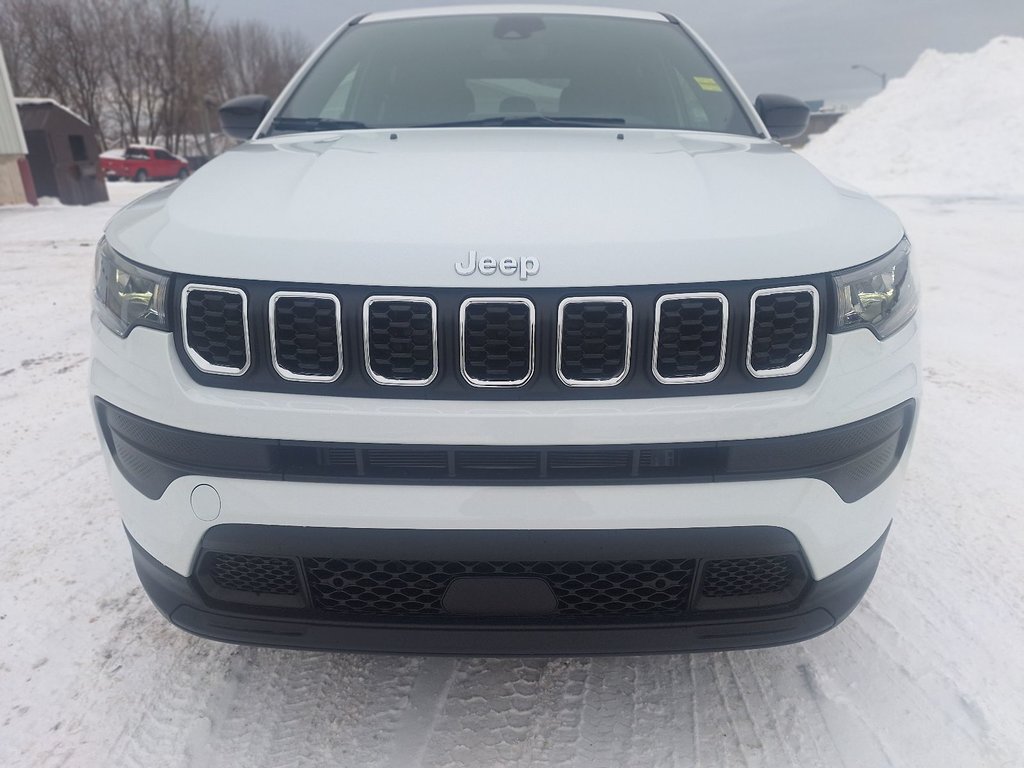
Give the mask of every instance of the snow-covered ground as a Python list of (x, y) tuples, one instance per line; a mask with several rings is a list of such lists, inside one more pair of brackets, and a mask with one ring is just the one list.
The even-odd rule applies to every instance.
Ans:
[[(875, 583), (849, 621), (820, 639), (780, 649), (668, 657), (526, 660), (403, 658), (291, 652), (225, 646), (191, 637), (165, 623), (139, 588), (108, 486), (86, 399), (89, 293), (94, 243), (116, 205), (0, 209), (0, 483), (0, 765), (9, 766), (461, 766), (578, 766), (582, 768), (717, 766), (1018, 766), (1024, 761), (1024, 456), (1024, 328), (1017, 308), (1024, 290), (1024, 197), (993, 194), (974, 200), (946, 189), (942, 197), (890, 197), (914, 241), (927, 325), (925, 400), (908, 486)], [(143, 190), (137, 184), (110, 185), (118, 203)]]

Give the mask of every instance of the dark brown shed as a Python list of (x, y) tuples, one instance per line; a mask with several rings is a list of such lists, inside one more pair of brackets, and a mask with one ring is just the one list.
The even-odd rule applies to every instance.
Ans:
[(28, 150), (28, 162), (38, 196), (58, 197), (65, 205), (83, 205), (109, 200), (104, 177), (98, 170), (99, 145), (91, 125), (68, 109), (50, 99), (15, 99)]

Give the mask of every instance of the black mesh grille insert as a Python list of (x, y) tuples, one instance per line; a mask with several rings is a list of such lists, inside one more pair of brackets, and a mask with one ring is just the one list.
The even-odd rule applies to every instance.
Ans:
[(386, 476), (391, 475), (402, 477), (444, 477), (448, 475), (448, 452), (443, 450), (419, 449), (411, 448), (407, 450), (396, 448), (387, 450), (369, 449), (364, 453), (367, 470)]
[(243, 370), (248, 362), (245, 323), (245, 304), (243, 296), (239, 293), (216, 290), (193, 288), (186, 293), (185, 306), (186, 343), (191, 350), (209, 365), (236, 370)]
[(454, 467), (456, 476), (473, 477), (492, 480), (496, 477), (514, 479), (539, 477), (541, 472), (542, 458), (540, 451), (520, 450), (466, 450), (454, 452)]
[(751, 322), (750, 365), (754, 371), (763, 372), (784, 369), (796, 363), (812, 349), (816, 324), (814, 295), (805, 289), (789, 292), (758, 295), (754, 300)]
[(566, 301), (562, 306), (560, 350), (560, 373), (564, 379), (576, 382), (598, 382), (615, 381), (625, 374), (628, 363), (631, 327), (630, 306), (623, 300), (580, 300)]
[(765, 595), (786, 592), (793, 584), (794, 580), (802, 577), (802, 569), (796, 557), (789, 555), (778, 556), (720, 560), (713, 560), (705, 563), (701, 585), (701, 595), (710, 598), (729, 598)]
[(365, 560), (306, 558), (304, 565), (314, 604), (323, 611), (348, 614), (409, 615), (436, 615), (445, 612), (441, 601), (452, 579), (476, 576), (538, 578), (549, 583), (557, 601), (556, 617), (632, 616), (650, 614), (678, 614), (686, 611), (695, 565), (693, 560), (659, 560), (531, 562)]
[(724, 299), (719, 297), (668, 297), (661, 301), (658, 316), (658, 338), (655, 364), (658, 375), (664, 379), (702, 379), (715, 373), (722, 363), (724, 325), (726, 316)]
[(273, 323), (275, 360), (279, 367), (293, 376), (326, 379), (335, 378), (341, 371), (341, 364), (339, 337), (339, 306), (336, 299), (323, 296), (292, 296), (284, 295), (275, 298)]
[(632, 473), (634, 453), (631, 449), (597, 451), (589, 450), (551, 450), (548, 455), (548, 473), (554, 477), (619, 476), (628, 476)]
[(291, 559), (238, 554), (216, 553), (208, 556), (206, 566), (210, 577), (215, 584), (223, 589), (261, 594), (288, 595), (297, 595), (300, 588), (295, 564)]
[(366, 341), (368, 366), (375, 376), (386, 381), (415, 383), (429, 381), (434, 375), (436, 363), (434, 352), (434, 309), (430, 303), (422, 300), (388, 299), (370, 299), (366, 309)]
[(528, 379), (532, 370), (532, 306), (521, 301), (468, 302), (464, 307), (463, 332), (463, 362), (466, 377), (477, 382), (502, 383), (522, 383)]

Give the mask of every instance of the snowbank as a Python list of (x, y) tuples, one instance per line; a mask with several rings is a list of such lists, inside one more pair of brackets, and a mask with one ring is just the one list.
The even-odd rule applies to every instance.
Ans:
[(841, 119), (830, 132), (814, 137), (802, 153), (822, 170), (873, 193), (895, 195), (1024, 196), (1024, 38), (998, 37), (974, 53), (952, 54), (926, 50), (905, 77), (892, 81), (887, 89)]

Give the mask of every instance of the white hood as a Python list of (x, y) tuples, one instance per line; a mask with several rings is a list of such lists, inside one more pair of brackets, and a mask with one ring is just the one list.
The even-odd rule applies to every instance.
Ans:
[(541, 267), (529, 286), (588, 286), (694, 282), (797, 276), (841, 269), (879, 257), (897, 244), (904, 231), (894, 214), (865, 195), (833, 184), (799, 156), (765, 140), (663, 131), (621, 131), (568, 128), (461, 128), (349, 132), (256, 141), (226, 153), (185, 182), (139, 200), (116, 216), (107, 229), (111, 244), (129, 258), (162, 270), (212, 277), (397, 286), (522, 286), (518, 276), (458, 276), (453, 265), (471, 251), (497, 259), (534, 257)]

